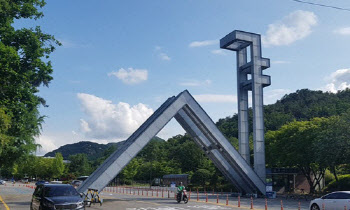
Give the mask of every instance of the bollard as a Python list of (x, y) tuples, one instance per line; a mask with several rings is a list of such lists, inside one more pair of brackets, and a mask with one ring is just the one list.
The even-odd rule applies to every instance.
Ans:
[(139, 194), (139, 187), (138, 189), (138, 196)]
[(299, 201), (298, 204), (298, 210), (301, 210), (301, 205)]
[(249, 209), (254, 209), (253, 204), (253, 198), (251, 196), (251, 208)]
[(219, 197), (217, 193), (217, 203), (219, 203)]
[(191, 187), (190, 189), (189, 196), (188, 200), (191, 200)]
[(208, 201), (208, 194), (206, 194), (206, 204)]
[(148, 196), (148, 189), (147, 191), (147, 198)]
[(168, 198), (170, 198), (170, 194), (169, 190), (167, 190), (168, 192)]
[(228, 205), (228, 196), (227, 194), (226, 205)]
[(143, 191), (143, 187), (141, 190), (142, 194), (142, 197), (144, 195)]
[(152, 192), (151, 194), (153, 198), (153, 191), (153, 190), (151, 188), (151, 192)]
[(281, 210), (285, 209), (283, 207), (283, 201), (281, 199)]
[(240, 207), (240, 196), (238, 196), (238, 207)]
[(164, 198), (164, 193), (162, 188), (162, 198)]
[(265, 197), (265, 210), (268, 210), (267, 203), (267, 199)]
[(157, 188), (156, 192), (157, 198), (158, 196), (158, 190)]

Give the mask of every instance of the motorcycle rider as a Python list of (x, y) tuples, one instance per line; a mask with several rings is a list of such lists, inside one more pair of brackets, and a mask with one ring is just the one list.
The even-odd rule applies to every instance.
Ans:
[(182, 193), (183, 191), (184, 189), (185, 191), (185, 187), (184, 187), (182, 182), (181, 181), (177, 189), (178, 191), (178, 192)]
[(184, 187), (182, 182), (181, 181), (177, 189), (178, 193), (178, 197), (180, 195), (181, 196), (183, 192), (184, 189), (185, 191), (185, 187)]
[(185, 187), (184, 187), (182, 182), (180, 182), (180, 184), (177, 189), (177, 197), (176, 199), (179, 204), (182, 201), (184, 201), (185, 205), (188, 201), (188, 199), (186, 193)]

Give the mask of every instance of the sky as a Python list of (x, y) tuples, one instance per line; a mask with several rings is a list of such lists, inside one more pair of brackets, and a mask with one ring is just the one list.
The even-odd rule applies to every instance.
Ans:
[[(275, 102), (286, 94), (305, 88), (334, 92), (350, 87), (350, 12), (301, 3), (291, 0), (179, 0), (175, 1), (165, 0), (142, 1), (138, 0), (119, 1), (113, 0), (98, 1), (94, 0), (47, 0), (47, 5), (42, 9), (45, 17), (36, 21), (24, 21), (16, 22), (16, 28), (41, 25), (44, 32), (54, 35), (63, 45), (57, 48), (50, 58), (54, 68), (53, 80), (48, 87), (41, 87), (39, 95), (46, 99), (49, 107), (40, 107), (41, 114), (46, 116), (41, 135), (35, 139), (43, 146), (36, 155), (42, 155), (63, 145), (83, 141), (93, 141), (99, 143), (117, 142), (128, 138), (166, 99), (187, 89), (215, 122), (220, 119), (237, 113), (236, 52), (220, 50), (219, 40), (234, 30), (240, 30), (262, 34), (262, 56), (271, 59), (271, 67), (263, 71), (271, 77), (271, 86), (264, 88), (264, 104), (270, 104)], [(157, 136), (166, 139), (185, 132), (173, 119)], [(350, 8), (350, 0), (309, 0), (312, 2), (346, 8)]]

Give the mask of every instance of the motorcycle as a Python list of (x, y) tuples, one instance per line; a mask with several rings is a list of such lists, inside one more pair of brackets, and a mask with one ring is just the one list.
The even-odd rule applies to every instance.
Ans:
[(181, 201), (184, 201), (185, 205), (188, 201), (188, 198), (186, 192), (186, 190), (183, 190), (182, 193), (177, 193), (177, 199), (176, 199), (179, 204)]

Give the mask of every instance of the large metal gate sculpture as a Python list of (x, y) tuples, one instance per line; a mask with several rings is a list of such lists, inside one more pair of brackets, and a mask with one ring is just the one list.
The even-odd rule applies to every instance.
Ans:
[(206, 113), (190, 94), (187, 90), (177, 96), (173, 96), (166, 101), (130, 136), (122, 146), (118, 149), (94, 172), (82, 184), (78, 189), (79, 192), (87, 192), (88, 189), (94, 189), (100, 191), (107, 186), (110, 181), (115, 178), (118, 174), (166, 124), (174, 117), (186, 131), (192, 136), (194, 140), (205, 152), (218, 168), (241, 192), (248, 193), (258, 193), (265, 194), (265, 184), (238, 152), (229, 142), (218, 129), (214, 123)]

